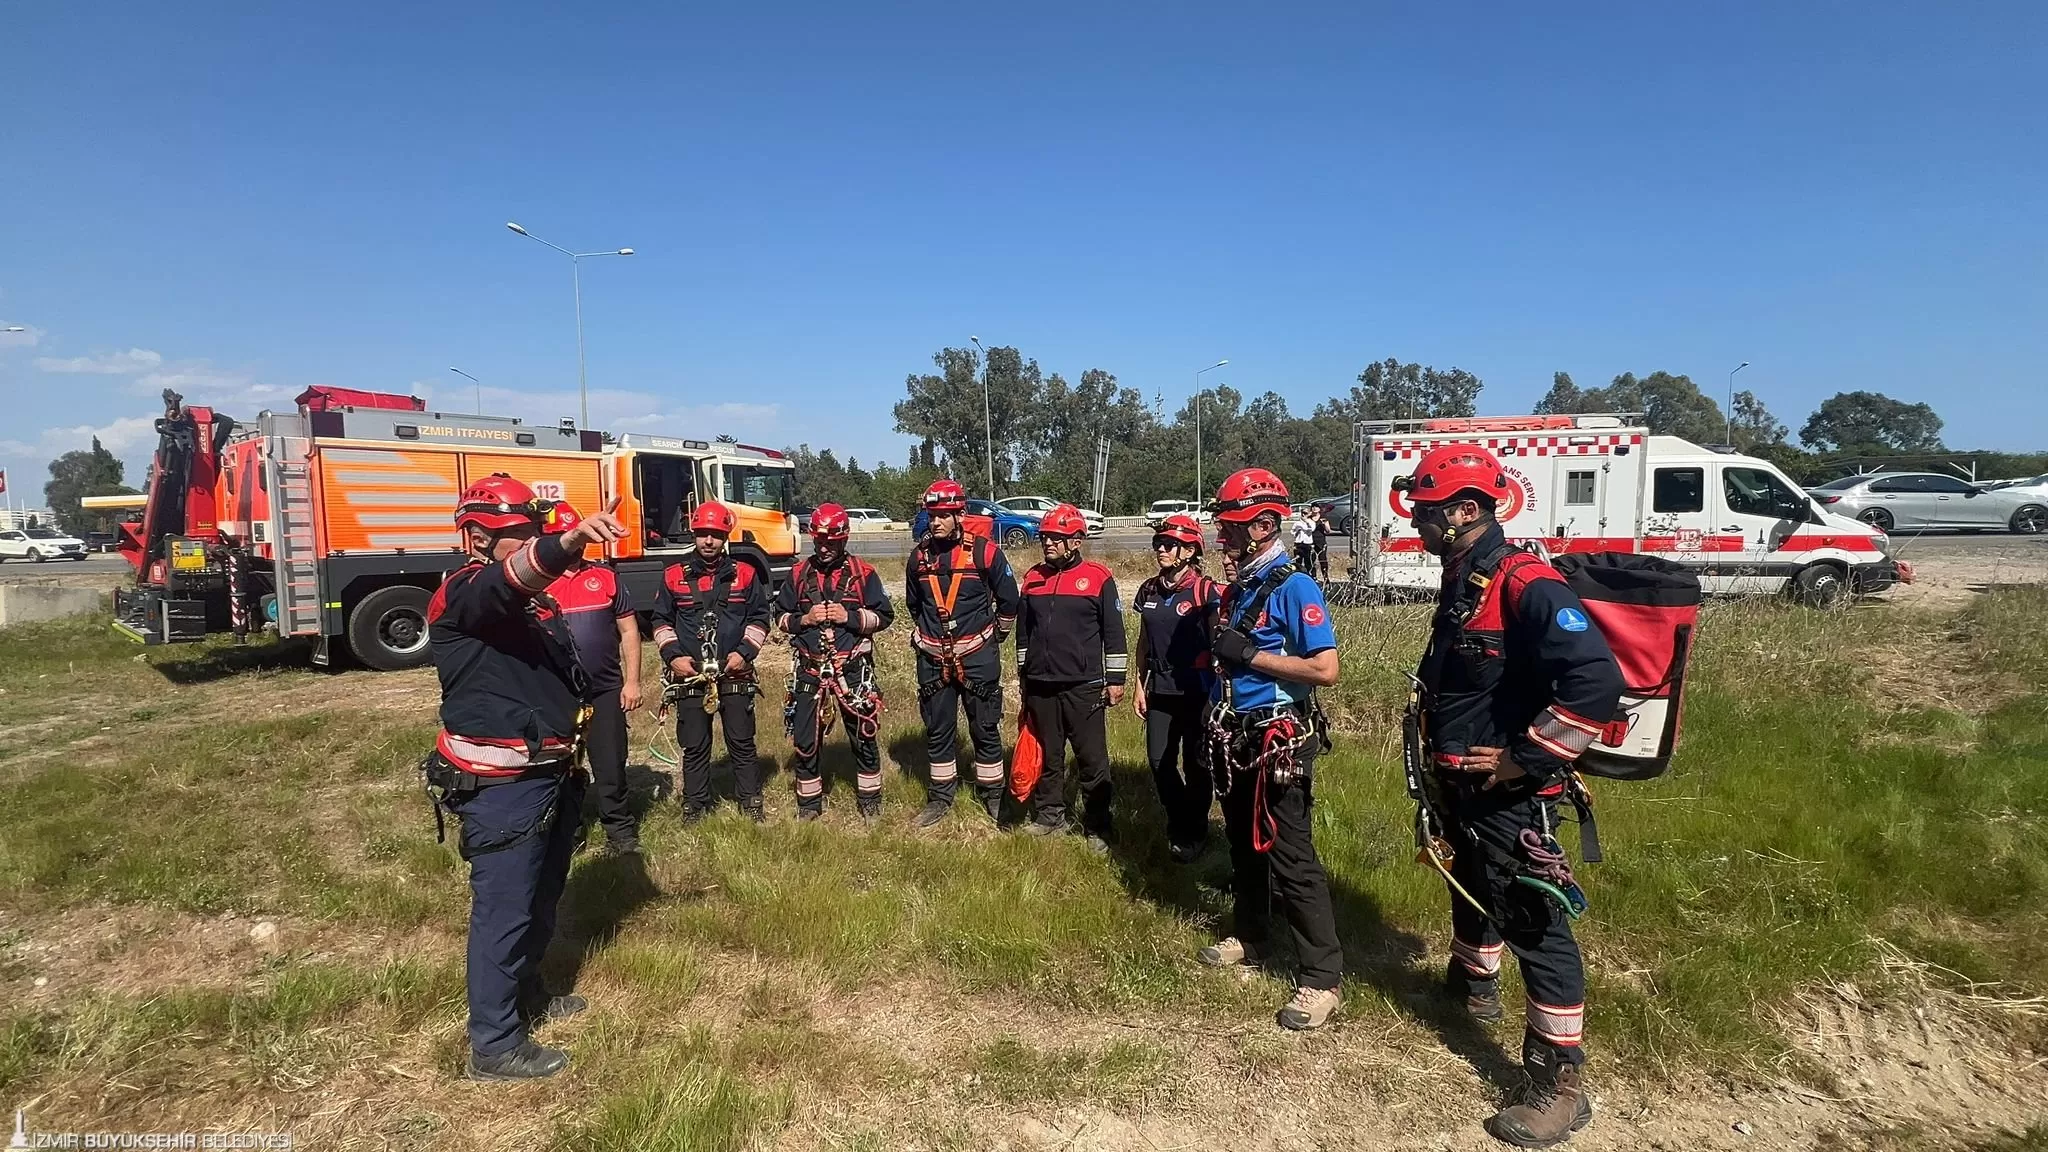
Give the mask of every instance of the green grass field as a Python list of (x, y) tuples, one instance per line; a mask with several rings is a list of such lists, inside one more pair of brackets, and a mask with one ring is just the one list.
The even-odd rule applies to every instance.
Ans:
[[(1357, 1107), (1405, 1108), (1420, 1084), (1444, 1092), (1443, 1115), (1476, 1119), (1518, 1036), (1466, 1027), (1429, 996), (1447, 944), (1446, 895), (1413, 857), (1393, 727), (1427, 615), (1423, 608), (1340, 610), (1344, 681), (1330, 696), (1340, 747), (1318, 764), (1317, 842), (1332, 875), (1348, 969), (1344, 1015), (1322, 1036), (1286, 1037), (1270, 1021), (1288, 986), (1281, 975), (1246, 982), (1192, 963), (1225, 908), (1221, 843), (1190, 869), (1168, 862), (1136, 719), (1122, 711), (1111, 727), (1123, 843), (1112, 858), (999, 832), (967, 811), (922, 837), (909, 831), (924, 764), (904, 652), (886, 654), (889, 813), (873, 831), (851, 818), (850, 762), (834, 747), (832, 813), (819, 825), (795, 826), (785, 773), (772, 776), (768, 828), (730, 812), (685, 831), (653, 760), (636, 754), (635, 778), (650, 804), (645, 862), (579, 857), (551, 970), (591, 995), (597, 1011), (554, 1032), (576, 1061), (559, 1082), (489, 1092), (453, 1081), (461, 1060), (463, 868), (434, 836), (412, 772), (433, 730), (429, 676), (315, 673), (290, 649), (140, 651), (90, 622), (0, 632), (0, 784), (8, 797), (0, 861), (0, 1104), (27, 1099), (68, 1128), (281, 1127), (340, 1146), (650, 1148), (990, 1146), (1008, 1117), (1080, 1107), (1151, 1140), (1146, 1123), (1207, 1132), (1257, 1132), (1256, 1101), (1282, 1089), (1301, 1101), (1309, 1134), (1351, 1131)], [(1589, 1041), (1595, 1075), (1648, 1101), (1702, 1075), (1737, 1091), (1788, 1083), (1822, 1098), (1855, 1094), (1839, 1065), (1803, 1048), (1787, 1023), (1814, 992), (1853, 983), (1871, 1001), (1970, 1005), (1999, 1050), (2025, 1055), (2048, 1040), (2027, 999), (2048, 990), (2048, 639), (2048, 592), (2001, 591), (1952, 616), (1879, 607), (1823, 614), (1764, 602), (1710, 605), (1704, 620), (1678, 767), (1658, 782), (1596, 786), (1607, 863), (1580, 870), (1594, 908), (1580, 926), (1591, 973)], [(1937, 1130), (1873, 1127), (1841, 1147), (1960, 1147)], [(778, 686), (762, 702), (763, 750), (783, 763)], [(243, 938), (259, 919), (280, 928), (266, 947)], [(773, 649), (762, 668), (779, 683), (786, 658)]]

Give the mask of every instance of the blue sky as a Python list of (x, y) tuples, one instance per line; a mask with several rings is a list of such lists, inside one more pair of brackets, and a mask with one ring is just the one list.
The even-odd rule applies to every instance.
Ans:
[(1656, 5), (783, 4), (591, 9), (549, 5), (64, 4), (10, 4), (0, 42), (0, 327), (0, 381), (10, 402), (0, 465), (39, 488), (46, 460), (98, 430), (131, 462), (147, 458), (156, 392), (167, 383), (245, 416), (314, 382), (402, 390), (419, 384), (452, 409), (473, 403), (455, 364), (489, 384), (485, 407), (545, 420), (574, 411), (575, 345), (567, 259), (504, 230), (509, 219), (570, 248), (634, 247), (639, 255), (584, 264), (593, 423), (834, 447), (867, 460), (905, 456), (888, 409), (941, 345), (1010, 343), (1070, 378), (1098, 366), (1175, 405), (1198, 367), (1230, 357), (1206, 382), (1284, 394), (1302, 412), (1386, 355), (1479, 372), (1486, 412), (1525, 411), (1560, 368), (1589, 385), (1621, 372), (1684, 371), (1718, 394), (1731, 367), (1792, 427), (1833, 391), (1866, 387), (1937, 406), (1953, 447), (2048, 448), (2041, 364), (2048, 359), (2048, 154), (2039, 115), (2048, 105), (2048, 5)]

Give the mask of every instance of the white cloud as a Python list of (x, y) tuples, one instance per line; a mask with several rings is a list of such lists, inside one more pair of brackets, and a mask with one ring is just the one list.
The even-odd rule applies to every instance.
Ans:
[(120, 417), (102, 426), (85, 424), (44, 428), (32, 442), (15, 439), (0, 440), (0, 458), (13, 458), (28, 464), (51, 459), (67, 451), (88, 449), (96, 436), (108, 451), (125, 459), (153, 448), (156, 442), (155, 415)]
[[(781, 405), (735, 402), (676, 404), (673, 398), (637, 390), (595, 389), (588, 394), (592, 427), (608, 431), (651, 431), (708, 439), (720, 433), (750, 433), (758, 436), (782, 431)], [(485, 385), (482, 404), (487, 413), (519, 416), (533, 422), (550, 422), (579, 412), (579, 396), (574, 390), (521, 391)], [(444, 402), (466, 409), (474, 394), (467, 389), (450, 389)]]
[(149, 349), (132, 348), (126, 351), (68, 358), (39, 357), (34, 364), (42, 372), (60, 374), (87, 374), (130, 375), (156, 369), (164, 362), (161, 354)]
[(15, 327), (24, 327), (20, 332), (0, 331), (0, 348), (11, 347), (33, 347), (38, 344), (42, 335), (42, 330), (29, 326), (21, 326), (9, 324), (0, 324), (0, 329)]

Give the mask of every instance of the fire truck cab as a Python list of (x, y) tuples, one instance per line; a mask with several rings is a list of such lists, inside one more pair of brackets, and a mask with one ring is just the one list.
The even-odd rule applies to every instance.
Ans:
[(793, 464), (780, 451), (724, 440), (711, 441), (634, 433), (617, 436), (605, 449), (607, 494), (619, 497), (618, 513), (629, 534), (614, 546), (615, 564), (636, 604), (652, 605), (664, 568), (693, 549), (694, 539), (688, 528), (691, 512), (705, 500), (719, 500), (735, 513), (736, 527), (728, 547), (737, 560), (755, 565), (774, 585), (787, 576), (799, 551), (797, 522), (792, 510)]

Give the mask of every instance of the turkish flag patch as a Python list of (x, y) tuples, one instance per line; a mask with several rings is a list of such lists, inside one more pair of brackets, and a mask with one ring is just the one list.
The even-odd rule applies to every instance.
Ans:
[(1310, 604), (1304, 609), (1303, 616), (1304, 622), (1311, 626), (1319, 626), (1323, 624), (1326, 618), (1323, 608), (1316, 604)]

